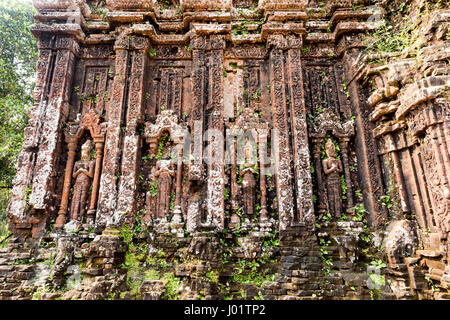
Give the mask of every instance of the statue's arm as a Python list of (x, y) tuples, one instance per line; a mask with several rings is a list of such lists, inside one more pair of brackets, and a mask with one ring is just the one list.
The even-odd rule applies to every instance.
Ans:
[(323, 169), (326, 175), (331, 174), (329, 173), (334, 172), (329, 168), (328, 163), (328, 161), (327, 160), (323, 160), (322, 163)]
[(76, 179), (79, 175), (83, 173), (84, 174), (89, 175), (89, 173), (86, 169), (82, 168), (80, 168), (76, 163), (74, 170), (73, 178), (75, 178)]
[(75, 164), (73, 172), (73, 178), (76, 179), (81, 172), (82, 169), (79, 168), (78, 164)]
[(94, 178), (95, 168), (95, 161), (91, 161), (89, 165), (89, 173), (87, 175), (92, 179)]

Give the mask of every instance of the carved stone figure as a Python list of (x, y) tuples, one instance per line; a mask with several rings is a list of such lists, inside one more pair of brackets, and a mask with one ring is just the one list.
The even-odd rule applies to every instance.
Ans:
[(386, 230), (387, 234), (384, 245), (385, 245), (387, 258), (391, 268), (398, 268), (398, 264), (404, 263), (403, 259), (406, 257), (411, 256), (413, 252), (412, 251), (416, 244), (417, 238), (414, 226), (412, 223), (406, 220), (398, 220), (390, 223)]
[[(414, 256), (414, 249), (417, 244), (417, 235), (416, 228), (413, 222), (406, 220), (397, 220), (391, 222), (386, 229), (386, 236), (384, 240), (384, 245), (386, 254), (390, 269), (395, 271), (397, 275), (401, 275), (401, 272), (405, 265), (410, 263), (414, 264), (418, 262), (420, 263), (419, 259), (407, 258)], [(415, 277), (418, 273), (409, 271), (409, 277), (395, 276), (390, 279), (391, 283), (390, 284), (391, 289), (397, 298), (400, 299), (410, 294), (410, 287), (416, 287), (416, 282)], [(411, 267), (417, 270), (418, 266)]]
[(243, 183), (242, 181), (243, 191), (244, 208), (246, 216), (252, 216), (254, 212), (255, 195), (255, 191), (256, 183), (254, 175), (255, 171), (251, 168), (245, 168), (241, 174), (243, 177)]
[(157, 200), (157, 210), (156, 214), (157, 218), (166, 218), (169, 212), (170, 206), (170, 201), (171, 191), (173, 180), (175, 176), (174, 163), (170, 160), (159, 160), (156, 165), (152, 170), (151, 177), (153, 181), (158, 181), (158, 194), (156, 198)]
[(57, 249), (56, 253), (55, 262), (51, 269), (48, 280), (49, 284), (50, 284), (56, 287), (64, 283), (65, 279), (65, 273), (72, 262), (73, 261), (74, 245), (70, 238), (66, 237), (60, 237), (57, 242)]
[(253, 157), (253, 146), (250, 140), (251, 139), (247, 139), (244, 149), (245, 160), (244, 167), (240, 172), (242, 179), (243, 177), (242, 184), (243, 192), (244, 212), (248, 218), (254, 214), (255, 195), (256, 181), (255, 176), (256, 172), (253, 168), (254, 164), (255, 165)]
[(73, 193), (71, 209), (70, 214), (71, 220), (78, 220), (78, 221), (82, 219), (86, 211), (87, 200), (89, 196), (89, 189), (91, 186), (91, 182), (94, 177), (95, 164), (95, 160), (90, 160), (90, 156), (94, 146), (91, 140), (89, 140), (81, 147), (81, 160), (77, 161), (74, 166), (73, 177), (75, 179), (75, 183), (73, 189)]
[(341, 160), (337, 159), (336, 149), (334, 144), (331, 139), (328, 139), (326, 143), (325, 148), (327, 159), (322, 160), (323, 169), (326, 176), (327, 187), (329, 206), (330, 211), (337, 217), (341, 217), (342, 205), (342, 192), (341, 188), (340, 175), (343, 171), (343, 168)]

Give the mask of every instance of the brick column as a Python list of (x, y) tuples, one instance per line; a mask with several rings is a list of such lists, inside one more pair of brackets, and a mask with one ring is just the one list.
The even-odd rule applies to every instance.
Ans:
[[(358, 173), (361, 180), (361, 189), (363, 193), (364, 204), (366, 209), (369, 213), (368, 222), (371, 227), (375, 229), (385, 224), (388, 219), (387, 211), (378, 201), (384, 193), (382, 180), (380, 163), (376, 144), (372, 132), (373, 126), (370, 122), (370, 109), (365, 100), (365, 95), (360, 92), (361, 89), (356, 81), (352, 81), (347, 86), (352, 104), (352, 113), (355, 117), (356, 132), (358, 133), (355, 138), (355, 147), (358, 159)], [(353, 69), (356, 61), (359, 55), (359, 50), (354, 48), (344, 52), (343, 61), (346, 79), (353, 79), (355, 70)]]
[[(75, 58), (79, 51), (78, 42), (70, 36), (61, 35), (55, 36), (49, 36), (44, 33), (40, 34), (38, 43), (40, 54), (37, 66), (37, 80), (34, 94), (35, 104), (29, 114), (30, 119), (25, 131), (23, 148), (19, 158), (18, 169), (12, 193), (12, 199), (8, 211), (12, 221), (12, 229), (32, 229), (34, 224), (33, 235), (38, 236), (43, 229), (51, 213), (55, 213), (58, 196), (55, 191), (58, 172), (59, 151), (64, 140), (62, 126), (66, 122), (69, 111), (69, 101), (74, 71)], [(34, 220), (31, 216), (32, 212), (39, 213), (39, 217)]]
[(217, 135), (208, 135), (207, 140), (208, 138), (207, 156), (209, 160), (207, 175), (208, 190), (207, 197), (207, 204), (208, 216), (216, 230), (223, 231), (224, 227), (224, 192), (225, 188), (224, 173), (224, 131), (223, 110), (224, 106), (223, 91), (223, 50), (225, 47), (225, 41), (223, 37), (219, 36), (215, 37), (211, 36), (209, 40), (214, 50), (211, 50), (209, 64), (209, 75), (210, 79), (209, 83), (210, 101), (207, 112), (208, 122), (208, 131), (213, 130)]
[(143, 107), (144, 103), (145, 74), (148, 58), (149, 39), (141, 37), (132, 37), (131, 46), (134, 50), (131, 54), (131, 60), (127, 106), (126, 121), (123, 125), (125, 129), (122, 154), (121, 172), (119, 182), (118, 204), (115, 214), (115, 219), (122, 220), (123, 217), (129, 214), (134, 215), (136, 212), (136, 194), (139, 181), (139, 173), (141, 158), (140, 148), (141, 142), (141, 138), (138, 131), (138, 126), (143, 123), (144, 117), (144, 111)]
[(117, 207), (118, 191), (118, 179), (122, 173), (120, 168), (123, 138), (122, 136), (121, 127), (124, 124), (126, 112), (126, 95), (128, 91), (129, 65), (129, 57), (131, 53), (129, 51), (129, 36), (126, 34), (121, 34), (117, 39), (114, 48), (116, 53), (115, 68), (115, 73), (112, 88), (111, 98), (107, 106), (107, 113), (106, 118), (108, 122), (108, 127), (105, 142), (105, 155), (103, 163), (102, 176), (100, 182), (99, 198), (96, 225), (103, 228), (110, 223), (115, 223), (114, 214)]
[(301, 49), (302, 42), (300, 38), (292, 37), (288, 44), (290, 48), (287, 52), (287, 58), (288, 82), (290, 98), (290, 122), (292, 133), (292, 141), (294, 168), (294, 177), (297, 201), (297, 212), (295, 221), (305, 226), (307, 230), (314, 230), (315, 224), (312, 183), (309, 145), (308, 140), (308, 131), (306, 115), (303, 76), (302, 72)]
[(286, 95), (285, 84), (286, 82), (284, 68), (284, 54), (282, 49), (273, 48), (270, 54), (270, 76), (271, 96), (273, 111), (273, 123), (275, 138), (275, 155), (276, 177), (276, 183), (280, 229), (283, 230), (290, 226), (293, 222), (294, 212), (293, 202), (294, 196), (292, 187), (293, 183), (293, 178), (291, 172), (291, 156), (292, 154), (289, 141), (289, 125), (287, 117)]

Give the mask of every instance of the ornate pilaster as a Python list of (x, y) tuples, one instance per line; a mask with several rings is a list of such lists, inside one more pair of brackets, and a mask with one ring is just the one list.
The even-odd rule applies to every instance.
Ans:
[[(352, 104), (352, 112), (355, 117), (356, 130), (358, 133), (355, 138), (355, 147), (358, 159), (358, 172), (361, 179), (361, 189), (363, 194), (364, 204), (366, 209), (369, 213), (368, 223), (373, 228), (377, 228), (385, 224), (388, 220), (387, 210), (380, 204), (379, 200), (383, 194), (383, 185), (381, 177), (381, 169), (377, 149), (372, 132), (373, 127), (369, 119), (370, 111), (364, 96), (356, 81), (347, 84), (348, 91)], [(359, 50), (354, 48), (345, 52), (343, 58), (346, 79), (354, 79), (354, 69), (359, 52)]]
[[(34, 95), (34, 105), (29, 114), (30, 119), (25, 130), (23, 149), (19, 157), (18, 170), (13, 184), (12, 197), (8, 210), (8, 214), (12, 219), (11, 227), (15, 229), (24, 229), (29, 230), (33, 228), (33, 236), (37, 236), (42, 232), (49, 217), (54, 211), (57, 199), (57, 184), (59, 153), (60, 147), (64, 140), (62, 128), (67, 119), (69, 112), (69, 100), (74, 71), (75, 58), (79, 51), (78, 41), (73, 37), (62, 33), (52, 36), (44, 32), (34, 33), (38, 37), (39, 57), (37, 65), (37, 80)], [(39, 218), (30, 217), (30, 212), (39, 213)]]
[(100, 180), (98, 211), (96, 224), (101, 227), (119, 222), (117, 218), (112, 215), (116, 212), (118, 195), (118, 180), (121, 174), (121, 145), (123, 140), (121, 127), (123, 127), (124, 117), (127, 113), (126, 102), (126, 95), (128, 90), (127, 79), (130, 73), (129, 66), (129, 57), (131, 54), (128, 50), (130, 40), (128, 34), (121, 33), (116, 41), (114, 48), (116, 53), (115, 64), (115, 72), (112, 87), (112, 92), (110, 100), (107, 106), (108, 131), (105, 140), (105, 152), (108, 156), (104, 158), (102, 176)]
[(209, 40), (210, 44), (213, 49), (210, 53), (209, 73), (210, 79), (210, 103), (207, 108), (208, 130), (207, 141), (209, 142), (207, 148), (207, 158), (209, 163), (207, 164), (208, 186), (207, 202), (208, 218), (216, 230), (221, 232), (224, 228), (224, 192), (225, 188), (224, 173), (225, 161), (224, 154), (224, 124), (223, 109), (224, 105), (223, 92), (223, 79), (222, 70), (225, 41), (224, 37), (216, 36), (212, 36)]
[[(194, 68), (193, 83), (193, 122), (190, 126), (193, 128), (194, 158), (190, 168), (191, 177), (199, 176), (197, 172), (201, 169), (199, 158), (203, 156), (206, 162), (207, 170), (207, 201), (206, 210), (208, 211), (206, 224), (214, 228), (218, 231), (222, 231), (224, 227), (224, 191), (225, 187), (224, 176), (224, 134), (223, 111), (224, 104), (223, 93), (223, 75), (222, 68), (225, 43), (225, 37), (218, 35), (206, 36), (195, 36), (190, 43), (193, 51), (193, 64)], [(207, 144), (204, 152), (202, 146), (203, 142), (198, 140), (204, 133)], [(204, 127), (209, 128), (206, 132)]]
[(353, 185), (351, 178), (350, 172), (348, 155), (349, 151), (348, 145), (350, 140), (350, 137), (342, 137), (339, 142), (340, 146), (342, 162), (343, 162), (343, 167), (345, 180), (347, 191), (346, 198), (347, 196), (347, 212), (348, 212), (352, 213), (354, 205), (353, 200), (353, 189), (352, 185)]
[(105, 139), (107, 123), (100, 123), (101, 116), (92, 111), (84, 115), (81, 125), (86, 129), (84, 130), (89, 130), (91, 136), (93, 140), (95, 147), (95, 171), (93, 180), (92, 184), (92, 188), (91, 197), (87, 213), (87, 224), (93, 224), (96, 217), (98, 196), (100, 185), (100, 181), (102, 170), (102, 164), (103, 160)]
[(291, 36), (271, 35), (268, 42), (274, 46), (270, 54), (270, 71), (272, 102), (274, 109), (274, 128), (277, 149), (275, 153), (277, 172), (277, 190), (278, 206), (280, 217), (280, 226), (281, 230), (298, 223), (310, 230), (314, 229), (315, 220), (313, 206), (312, 181), (310, 169), (309, 156), (308, 134), (306, 118), (306, 112), (303, 89), (303, 82), (301, 58), (301, 49), (302, 42), (300, 37)]
[(118, 188), (118, 197), (117, 208), (115, 214), (115, 218), (120, 220), (126, 215), (134, 215), (136, 211), (136, 193), (138, 181), (141, 154), (140, 150), (141, 142), (141, 138), (138, 131), (138, 125), (143, 123), (144, 119), (144, 106), (145, 88), (145, 73), (148, 57), (147, 51), (149, 46), (149, 40), (143, 37), (139, 37), (133, 36), (130, 41), (130, 49), (134, 50), (128, 53), (131, 55), (131, 61), (128, 91), (128, 98), (126, 110), (125, 125), (124, 132), (120, 173)]
[(37, 210), (46, 210), (54, 183), (51, 178), (56, 174), (56, 164), (58, 157), (58, 143), (61, 132), (60, 128), (66, 120), (69, 113), (69, 100), (74, 69), (74, 64), (75, 60), (74, 49), (78, 45), (74, 39), (68, 37), (58, 36), (55, 45), (57, 49), (51, 87), (42, 124), (42, 130), (40, 135), (39, 144), (40, 145), (36, 160), (32, 191), (30, 198), (30, 205)]
[(291, 122), (293, 154), (296, 196), (297, 200), (297, 214), (295, 220), (299, 223), (306, 226), (308, 230), (314, 230), (315, 221), (313, 201), (312, 182), (310, 163), (310, 155), (308, 139), (308, 130), (307, 125), (305, 101), (303, 89), (304, 87), (302, 71), (301, 50), (302, 42), (300, 37), (291, 36), (289, 43), (290, 49), (287, 50), (287, 58), (288, 82), (290, 93), (290, 122)]
[(271, 97), (273, 109), (273, 123), (275, 139), (275, 155), (276, 177), (277, 194), (279, 218), (279, 226), (282, 231), (290, 226), (294, 221), (294, 195), (292, 187), (293, 183), (293, 178), (291, 172), (291, 147), (289, 141), (289, 123), (287, 115), (287, 102), (285, 86), (286, 80), (285, 75), (284, 52), (276, 47), (270, 52), (270, 65)]
[(265, 158), (267, 154), (267, 140), (268, 130), (266, 128), (258, 130), (258, 152), (259, 156), (260, 174), (260, 183), (261, 197), (260, 206), (261, 204), (260, 222), (263, 223), (268, 220), (267, 201), (266, 177), (266, 172), (265, 168), (266, 165)]
[(204, 113), (205, 109), (205, 97), (204, 93), (208, 78), (206, 62), (206, 53), (202, 44), (202, 38), (198, 38), (194, 37), (191, 41), (190, 45), (192, 52), (192, 63), (193, 67), (192, 82), (192, 115), (190, 119), (191, 135), (191, 140), (193, 145), (191, 149), (192, 155), (189, 165), (189, 179), (195, 181), (203, 181), (203, 133), (205, 129), (205, 117)]

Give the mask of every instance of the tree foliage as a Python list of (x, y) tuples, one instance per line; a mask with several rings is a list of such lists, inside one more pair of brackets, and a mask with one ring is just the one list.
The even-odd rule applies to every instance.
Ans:
[(10, 190), (16, 170), (17, 157), (22, 146), (24, 129), (27, 122), (27, 111), (33, 104), (32, 92), (34, 87), (35, 68), (38, 54), (35, 40), (29, 30), (30, 26), (34, 23), (33, 16), (35, 12), (30, 0), (0, 0), (0, 131), (0, 248), (6, 245), (5, 241), (8, 236), (6, 217), (5, 213), (10, 196)]
[(0, 0), (0, 124), (0, 188), (10, 188), (14, 176), (17, 157), (23, 141), (23, 132), (27, 122), (27, 111), (33, 103), (32, 92), (34, 86), (35, 68), (38, 54), (35, 40), (29, 30), (30, 26), (34, 24), (33, 16), (35, 12), (30, 1), (22, 0)]
[(0, 248), (3, 248), (7, 246), (7, 238), (10, 233), (8, 232), (7, 221), (6, 215), (4, 213), (10, 198), (10, 193), (9, 189), (0, 189)]

